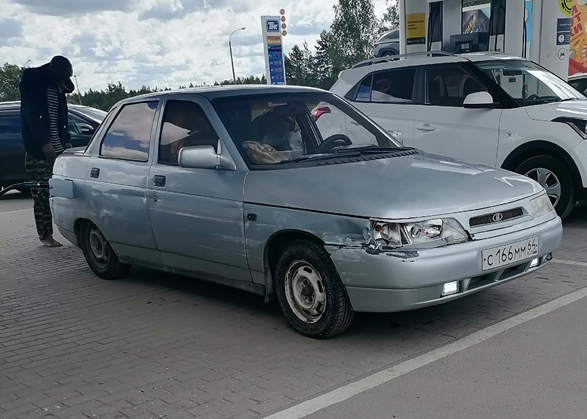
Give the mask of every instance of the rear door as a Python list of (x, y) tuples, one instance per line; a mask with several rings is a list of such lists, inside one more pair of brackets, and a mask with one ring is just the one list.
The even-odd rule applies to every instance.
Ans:
[(86, 179), (88, 195), (84, 197), (93, 222), (98, 226), (118, 255), (147, 262), (160, 263), (160, 254), (157, 249), (152, 229), (149, 211), (148, 192), (149, 165), (152, 152), (151, 142), (154, 130), (154, 123), (159, 103), (158, 99), (124, 105), (120, 108), (100, 140), (97, 152), (90, 159), (87, 168)]
[(170, 99), (166, 101), (157, 135), (156, 157), (149, 176), (150, 199), (148, 204), (156, 242), (166, 265), (182, 270), (196, 272), (206, 277), (223, 278), (251, 282), (245, 249), (243, 210), (243, 191), (246, 172), (236, 170), (183, 168), (178, 166), (178, 154), (182, 147), (207, 145), (213, 147), (217, 153), (221, 153), (218, 131), (211, 122), (213, 110), (207, 99), (194, 97), (188, 100), (180, 99)]
[(417, 67), (407, 67), (376, 72), (372, 73), (361, 81), (353, 99), (353, 104), (386, 130), (390, 132), (395, 131), (400, 132), (405, 146), (414, 146), (414, 91)]
[(20, 117), (19, 109), (0, 111), (0, 184), (7, 185), (28, 180), (28, 175), (26, 171), (24, 161), (25, 157), (25, 153), (22, 141)]

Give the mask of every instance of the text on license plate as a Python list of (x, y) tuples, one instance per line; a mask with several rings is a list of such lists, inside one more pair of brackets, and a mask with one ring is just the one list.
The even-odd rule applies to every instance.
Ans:
[(482, 255), (482, 269), (487, 270), (502, 266), (507, 265), (530, 258), (533, 256), (537, 255), (539, 248), (539, 241), (538, 237), (532, 238), (510, 244), (483, 250)]

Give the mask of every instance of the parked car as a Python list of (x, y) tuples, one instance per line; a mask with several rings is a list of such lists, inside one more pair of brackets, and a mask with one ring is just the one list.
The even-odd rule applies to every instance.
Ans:
[(585, 95), (587, 92), (587, 73), (579, 73), (568, 77), (568, 83), (574, 88)]
[[(558, 214), (564, 218), (572, 211), (576, 203), (587, 196), (587, 98), (548, 70), (530, 61), (497, 53), (486, 52), (466, 54), (459, 56), (446, 53), (415, 54), (394, 58), (367, 60), (342, 73), (330, 91), (347, 99), (385, 129), (399, 131), (405, 145), (429, 152), (506, 169), (531, 177), (545, 187)], [(318, 124), (326, 124), (331, 115), (324, 115), (318, 120)]]
[[(28, 181), (29, 178), (24, 166), (25, 154), (22, 142), (20, 114), (20, 102), (0, 102), (0, 188), (22, 182)], [(104, 111), (87, 106), (69, 105), (68, 128), (74, 147), (86, 146), (94, 132), (106, 115)], [(24, 192), (25, 188), (20, 190)]]
[(383, 34), (376, 42), (374, 48), (374, 57), (383, 57), (397, 55), (399, 54), (399, 29), (394, 29)]
[[(191, 276), (240, 288), (263, 296), (269, 301), (275, 294), (285, 316), (295, 330), (309, 336), (324, 338), (343, 332), (352, 321), (354, 312), (395, 312), (448, 302), (518, 278), (545, 265), (561, 242), (562, 225), (542, 187), (531, 179), (508, 171), (436, 156), (403, 146), (342, 99), (319, 89), (283, 86), (191, 88), (175, 92), (160, 92), (124, 100), (115, 105), (86, 149), (71, 149), (57, 158), (51, 183), (53, 216), (60, 233), (82, 249), (89, 267), (102, 279), (115, 279), (127, 275), (132, 264)], [(324, 135), (309, 112), (318, 105), (344, 114), (354, 128), (351, 136), (344, 124)]]

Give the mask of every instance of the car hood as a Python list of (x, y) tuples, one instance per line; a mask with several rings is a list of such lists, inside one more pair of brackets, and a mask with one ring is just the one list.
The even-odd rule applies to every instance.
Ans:
[(569, 117), (587, 120), (587, 100), (571, 100), (573, 101), (558, 102), (538, 105), (528, 106), (524, 108), (531, 119), (542, 121), (551, 121), (556, 118), (561, 117)]
[(512, 202), (540, 192), (543, 188), (531, 179), (508, 171), (421, 153), (413, 155), (360, 162), (276, 170), (253, 171), (248, 174), (245, 187), (245, 202), (259, 204), (362, 217), (371, 217), (389, 219), (402, 219), (433, 216), (485, 208)]

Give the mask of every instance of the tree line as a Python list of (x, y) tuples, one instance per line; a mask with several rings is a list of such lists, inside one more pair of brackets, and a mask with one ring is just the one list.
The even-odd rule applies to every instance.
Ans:
[[(329, 29), (322, 31), (313, 51), (305, 41), (301, 46), (294, 45), (289, 54), (285, 54), (286, 84), (308, 86), (329, 89), (336, 80), (341, 71), (361, 61), (372, 57), (374, 45), (378, 37), (387, 31), (399, 27), (399, 21), (397, 0), (387, 0), (385, 12), (381, 18), (377, 18), (372, 0), (339, 0), (334, 7), (335, 15)], [(142, 88), (128, 90), (119, 82), (110, 84), (103, 90), (90, 90), (84, 93), (76, 92), (68, 96), (69, 103), (79, 103), (108, 111), (119, 100), (147, 93), (171, 90), (167, 87), (163, 88), (143, 86)], [(5, 63), (0, 69), (0, 101), (20, 100), (18, 85), (24, 68), (13, 64)], [(266, 84), (266, 77), (262, 76), (237, 77), (236, 84)], [(231, 85), (235, 82), (231, 79), (213, 83), (215, 85)], [(178, 86), (180, 88), (204, 86), (191, 84), (187, 86)]]

